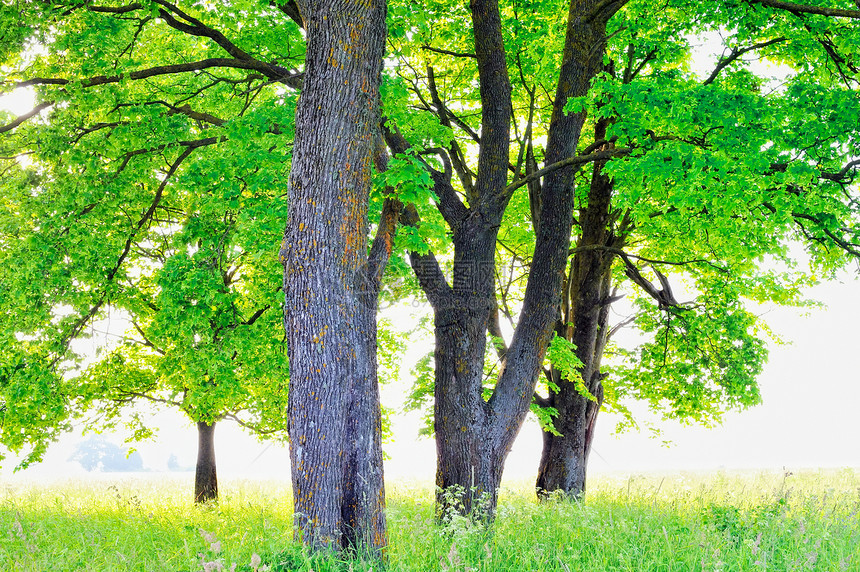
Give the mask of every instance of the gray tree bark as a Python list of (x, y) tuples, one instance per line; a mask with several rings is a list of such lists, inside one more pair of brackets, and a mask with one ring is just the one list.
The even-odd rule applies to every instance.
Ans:
[(556, 491), (573, 498), (581, 497), (585, 490), (586, 469), (597, 417), (603, 398), (602, 380), (600, 366), (608, 336), (608, 312), (611, 302), (611, 270), (615, 254), (609, 249), (619, 249), (623, 244), (623, 238), (615, 235), (611, 229), (612, 215), (611, 210), (612, 183), (602, 172), (602, 165), (598, 164), (594, 168), (587, 206), (579, 213), (581, 231), (567, 280), (562, 317), (556, 327), (557, 334), (572, 342), (576, 347), (575, 354), (582, 364), (580, 374), (585, 388), (596, 400), (579, 392), (574, 382), (563, 378), (557, 370), (550, 371), (557, 391), (551, 390), (545, 405), (556, 409), (559, 413), (554, 424), (559, 436), (545, 431), (536, 487), (539, 497), (545, 497)]
[(386, 544), (381, 443), (381, 420), (376, 373), (376, 306), (379, 277), (391, 245), (386, 240), (368, 256), (368, 200), (379, 125), (379, 87), (386, 34), (386, 4), (384, 0), (342, 1), (307, 0), (298, 4), (306, 30), (307, 52), (303, 86), (296, 113), (296, 134), (289, 188), (289, 216), (280, 255), (284, 266), (285, 322), (290, 362), (289, 421), (296, 532), (303, 542), (316, 548), (367, 550), (378, 553)]

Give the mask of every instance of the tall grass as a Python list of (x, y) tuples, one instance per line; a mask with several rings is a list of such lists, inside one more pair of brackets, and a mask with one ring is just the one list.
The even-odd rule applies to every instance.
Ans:
[[(435, 522), (432, 487), (393, 482), (388, 486), (390, 539), (386, 570), (407, 572), (586, 571), (860, 571), (860, 472), (842, 471), (795, 474), (720, 474), (703, 477), (681, 476), (596, 477), (591, 484), (585, 502), (554, 501), (538, 505), (528, 483), (503, 490), (494, 527), (489, 529), (462, 518), (448, 518), (444, 527)], [(49, 486), (0, 485), (0, 570), (43, 571), (169, 571), (173, 572), (279, 570), (308, 572), (380, 570), (379, 562), (341, 561), (331, 556), (310, 556), (292, 541), (290, 490), (279, 483), (229, 482), (222, 484), (222, 498), (216, 506), (192, 507), (188, 485), (173, 481), (131, 480), (120, 483), (72, 484)]]

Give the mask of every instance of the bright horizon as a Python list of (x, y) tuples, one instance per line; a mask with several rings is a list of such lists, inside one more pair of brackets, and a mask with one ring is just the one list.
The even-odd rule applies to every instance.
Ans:
[[(808, 297), (827, 303), (827, 309), (774, 308), (765, 315), (768, 325), (787, 342), (783, 346), (770, 345), (770, 357), (759, 380), (763, 404), (744, 411), (728, 413), (722, 426), (710, 429), (667, 422), (655, 423), (664, 433), (655, 439), (646, 427), (614, 435), (615, 418), (603, 412), (598, 419), (588, 474), (732, 470), (749, 469), (860, 468), (860, 418), (855, 411), (860, 399), (860, 373), (857, 344), (851, 328), (860, 321), (860, 281), (844, 271), (841, 282), (825, 282), (809, 290)], [(433, 481), (435, 474), (435, 442), (418, 436), (420, 413), (401, 413), (412, 362), (433, 348), (428, 338), (407, 350), (401, 382), (382, 387), (383, 404), (397, 412), (393, 420), (394, 440), (383, 447), (390, 458), (384, 465), (388, 481), (406, 480)], [(242, 432), (238, 426), (225, 420), (216, 429), (216, 450), (219, 478), (259, 478), (289, 481), (289, 463), (287, 446), (261, 442)], [(177, 412), (164, 412), (156, 416), (160, 430), (154, 440), (136, 445), (151, 476), (162, 475), (169, 457), (175, 454), (182, 466), (193, 468), (196, 457), (197, 429)], [(49, 449), (44, 462), (13, 475), (11, 458), (4, 462), (1, 474), (6, 481), (106, 478), (112, 473), (87, 473), (78, 463), (67, 461), (78, 442), (86, 437), (70, 433)], [(541, 448), (540, 430), (531, 415), (522, 429), (506, 462), (503, 484), (535, 479)], [(105, 434), (107, 439), (121, 445), (121, 434)]]

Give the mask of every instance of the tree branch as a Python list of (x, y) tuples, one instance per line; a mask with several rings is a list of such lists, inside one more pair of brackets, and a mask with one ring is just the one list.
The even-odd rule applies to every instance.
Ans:
[(694, 259), (682, 261), (673, 261), (654, 259), (628, 253), (622, 249), (600, 244), (594, 244), (575, 247), (569, 250), (569, 255), (573, 255), (579, 252), (594, 250), (603, 250), (615, 254), (624, 258), (631, 258), (642, 261), (649, 264), (654, 264), (674, 266), (682, 266), (694, 264), (705, 264), (710, 266), (721, 273), (728, 274), (729, 270), (718, 265), (706, 259)]
[[(440, 212), (445, 219), (452, 231), (459, 227), (468, 214), (468, 210), (457, 194), (451, 183), (451, 174), (446, 165), (446, 173), (441, 173), (423, 161), (434, 182), (434, 191), (439, 199), (437, 206)], [(393, 154), (402, 154), (408, 152), (412, 145), (405, 139), (399, 131), (392, 131), (383, 121), (382, 132), (385, 141)], [(446, 160), (443, 155), (443, 162)]]
[(161, 398), (144, 393), (133, 391), (126, 392), (122, 392), (123, 399), (129, 401), (133, 398), (141, 398), (155, 403), (159, 403), (179, 408), (182, 407), (182, 402)]
[(451, 51), (433, 47), (425, 44), (421, 46), (421, 49), (432, 52), (437, 53), (444, 55), (448, 55), (453, 57), (466, 58), (470, 58), (477, 59), (477, 55), (472, 53), (468, 53), (456, 52)]
[(627, 0), (602, 0), (595, 5), (589, 12), (582, 16), (582, 22), (589, 23), (598, 20), (606, 22), (629, 1)]
[(270, 5), (275, 7), (292, 19), (300, 28), (305, 29), (305, 25), (298, 6), (296, 0), (290, 0), (287, 2), (280, 2), (276, 0), (271, 0)]
[[(453, 166), (457, 173), (466, 194), (467, 199), (471, 201), (474, 200), (474, 190), (471, 173), (466, 164), (464, 155), (459, 145), (456, 140), (452, 138), (450, 145), (450, 155)], [(427, 66), (428, 82), (428, 86), (433, 104), (436, 108), (436, 113), (442, 125), (450, 128), (453, 114), (449, 112), (439, 96), (435, 80), (435, 74), (432, 66)], [(475, 138), (478, 134), (473, 134)], [(479, 141), (479, 137), (474, 140)]]
[(580, 166), (597, 161), (603, 161), (618, 157), (622, 157), (628, 155), (632, 152), (632, 148), (620, 148), (597, 152), (586, 155), (580, 155), (568, 158), (549, 165), (534, 172), (521, 179), (513, 182), (505, 188), (505, 193), (511, 193), (517, 189), (554, 171), (570, 166)]
[[(389, 195), (384, 201), (376, 233), (373, 239), (368, 256), (367, 275), (375, 302), (378, 295), (385, 267), (391, 255), (397, 225), (403, 206), (401, 202), (393, 198), (393, 189), (388, 188), (385, 192)], [(380, 125), (379, 131), (375, 132), (373, 157), (376, 170), (379, 174), (387, 171), (389, 158), (383, 135), (384, 127)]]
[(107, 274), (104, 281), (105, 288), (96, 302), (85, 315), (81, 316), (74, 324), (68, 333), (63, 336), (59, 343), (60, 350), (50, 364), (52, 369), (65, 354), (72, 340), (77, 337), (89, 321), (94, 316), (107, 300), (108, 292), (106, 286), (113, 281), (129, 253), (135, 236), (147, 223), (151, 218), (160, 202), (167, 184), (185, 159), (194, 151), (195, 147), (187, 147), (172, 164), (159, 186), (149, 207), (137, 223), (129, 236), (117, 261)]
[(860, 19), (860, 10), (855, 10), (832, 8), (793, 3), (780, 0), (746, 0), (753, 4), (761, 4), (769, 7), (788, 11), (798, 15), (802, 13), (809, 14), (822, 15), (829, 17), (842, 17), (854, 19)]
[[(179, 141), (175, 143), (180, 146), (191, 150), (222, 142), (227, 140), (226, 136), (213, 137), (215, 136), (202, 139), (183, 141)], [(124, 156), (121, 166), (117, 169), (117, 173), (122, 172), (126, 167), (130, 160), (135, 156), (157, 151), (162, 151), (170, 147), (170, 144), (164, 144), (151, 148), (145, 148), (127, 152)]]
[(836, 182), (850, 182), (850, 180), (846, 180), (846, 178), (851, 171), (856, 171), (858, 166), (860, 166), (860, 158), (849, 162), (839, 171), (834, 173), (830, 172), (824, 172), (820, 173), (820, 178)]
[[(118, 83), (124, 79), (137, 80), (166, 75), (198, 71), (211, 68), (220, 68), (243, 69), (258, 71), (271, 79), (279, 81), (298, 89), (301, 85), (301, 73), (255, 60), (246, 60), (227, 58), (208, 58), (199, 61), (159, 66), (112, 76), (96, 76), (79, 80), (83, 87), (93, 87), (113, 83)], [(12, 89), (38, 85), (66, 85), (78, 80), (71, 80), (64, 78), (49, 78), (38, 77), (13, 84)]]
[[(851, 182), (852, 179), (846, 179), (850, 172), (856, 171), (858, 166), (860, 166), (860, 159), (856, 159), (847, 163), (840, 171), (832, 172), (820, 172), (818, 178), (838, 183), (845, 182)], [(785, 173), (791, 163), (774, 163), (770, 165), (770, 173)]]
[(36, 116), (45, 109), (53, 105), (56, 102), (48, 101), (37, 105), (33, 110), (19, 116), (9, 123), (5, 125), (0, 126), (0, 134), (10, 131), (14, 129), (23, 123)]
[(493, 345), (496, 350), (497, 356), (501, 364), (504, 365), (508, 349), (503, 337), (500, 324), (498, 301), (495, 295), (493, 297), (493, 305), (487, 328), (490, 335), (494, 338)]
[[(430, 251), (426, 254), (420, 254), (414, 251), (409, 253), (410, 264), (422, 289), (431, 305), (435, 308), (443, 307), (447, 298), (454, 293), (447, 281), (439, 265), (434, 253)], [(399, 221), (406, 226), (417, 227), (420, 223), (420, 218), (413, 204), (405, 205)]]
[(638, 268), (627, 259), (622, 256), (626, 264), (625, 275), (642, 288), (646, 293), (657, 301), (662, 309), (670, 307), (680, 307), (680, 304), (676, 300), (666, 277), (655, 268), (651, 267), (658, 279), (662, 288), (658, 289), (640, 273)]
[[(816, 224), (817, 228), (821, 231), (840, 248), (849, 254), (860, 259), (860, 244), (852, 243), (838, 236), (832, 231), (825, 227), (821, 219), (817, 216), (804, 213), (793, 212), (792, 217), (802, 226), (798, 219), (803, 220), (807, 220)], [(810, 234), (807, 238), (814, 239)]]
[(769, 46), (781, 42), (788, 40), (784, 37), (779, 37), (743, 48), (732, 48), (730, 54), (725, 57), (721, 56), (714, 70), (710, 75), (702, 84), (706, 86), (714, 82), (723, 69), (724, 69), (743, 55), (749, 52)]
[(241, 324), (248, 326), (252, 325), (272, 306), (267, 305), (262, 308), (258, 309), (252, 316)]
[[(471, 0), (470, 5), (478, 69), (481, 105), (481, 133), (475, 189), (476, 203), (492, 199), (495, 208), (504, 205), (510, 143), (510, 124), (513, 111), (511, 95), (511, 86), (508, 74), (499, 3), (495, 0)], [(502, 212), (494, 212), (492, 216), (501, 218)]]
[(249, 430), (258, 435), (268, 435), (284, 431), (283, 429), (269, 428), (271, 429), (262, 429), (257, 425), (251, 422), (244, 421), (235, 413), (232, 412), (223, 414), (222, 419), (231, 419), (242, 427)]
[[(164, 0), (152, 0), (153, 3), (162, 6), (164, 10), (159, 10), (159, 16), (170, 26), (187, 34), (202, 37), (206, 37), (212, 40), (234, 58), (241, 60), (253, 60), (252, 56), (239, 48), (229, 40), (219, 31), (207, 25), (186, 13), (176, 6)], [(180, 18), (186, 22), (177, 21), (174, 15)]]
[[(540, 407), (544, 408), (552, 406), (551, 400), (542, 396), (535, 392), (533, 396), (533, 402)], [(550, 382), (551, 380), (551, 374), (544, 369), (543, 372)]]
[(150, 348), (154, 351), (162, 355), (166, 355), (165, 351), (155, 345), (146, 335), (143, 330), (139, 325), (136, 320), (131, 320), (133, 326), (143, 340), (142, 345)]
[(227, 121), (205, 112), (198, 112), (193, 110), (189, 104), (186, 104), (179, 107), (176, 107), (165, 102), (152, 102), (155, 104), (162, 104), (166, 106), (170, 109), (167, 115), (177, 114), (181, 114), (197, 121), (211, 124), (217, 126), (221, 126)]
[(141, 3), (133, 3), (128, 5), (117, 7), (105, 6), (87, 5), (86, 10), (97, 13), (120, 14), (124, 14), (143, 9)]

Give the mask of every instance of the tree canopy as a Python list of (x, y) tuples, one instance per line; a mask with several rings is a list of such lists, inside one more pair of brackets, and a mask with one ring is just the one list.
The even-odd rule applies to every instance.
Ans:
[[(30, 459), (37, 459), (65, 419), (94, 409), (110, 425), (128, 401), (141, 397), (180, 407), (193, 421), (211, 423), (227, 415), (263, 434), (285, 429), (286, 356), (282, 341), (279, 265), (275, 250), (286, 215), (285, 193), (296, 96), (295, 72), (269, 64), (247, 63), (254, 58), (173, 4), (110, 8), (90, 5), (27, 3), (12, 15), (6, 7), (3, 24), (16, 33), (4, 35), (4, 84), (8, 90), (32, 89), (36, 111), (4, 124), (2, 141), (4, 160), (3, 272), (4, 343), (5, 443), (14, 450), (32, 444)], [(86, 336), (89, 325), (110, 310), (129, 319), (131, 326), (123, 341), (80, 374), (69, 348), (74, 339)], [(247, 41), (269, 35), (263, 54), (287, 61), (301, 36), (286, 14), (275, 39), (274, 26), (262, 17), (253, 28), (235, 8), (217, 12), (225, 32), (242, 27)], [(223, 45), (234, 58), (210, 58)], [(138, 425), (137, 437), (148, 432)]]

